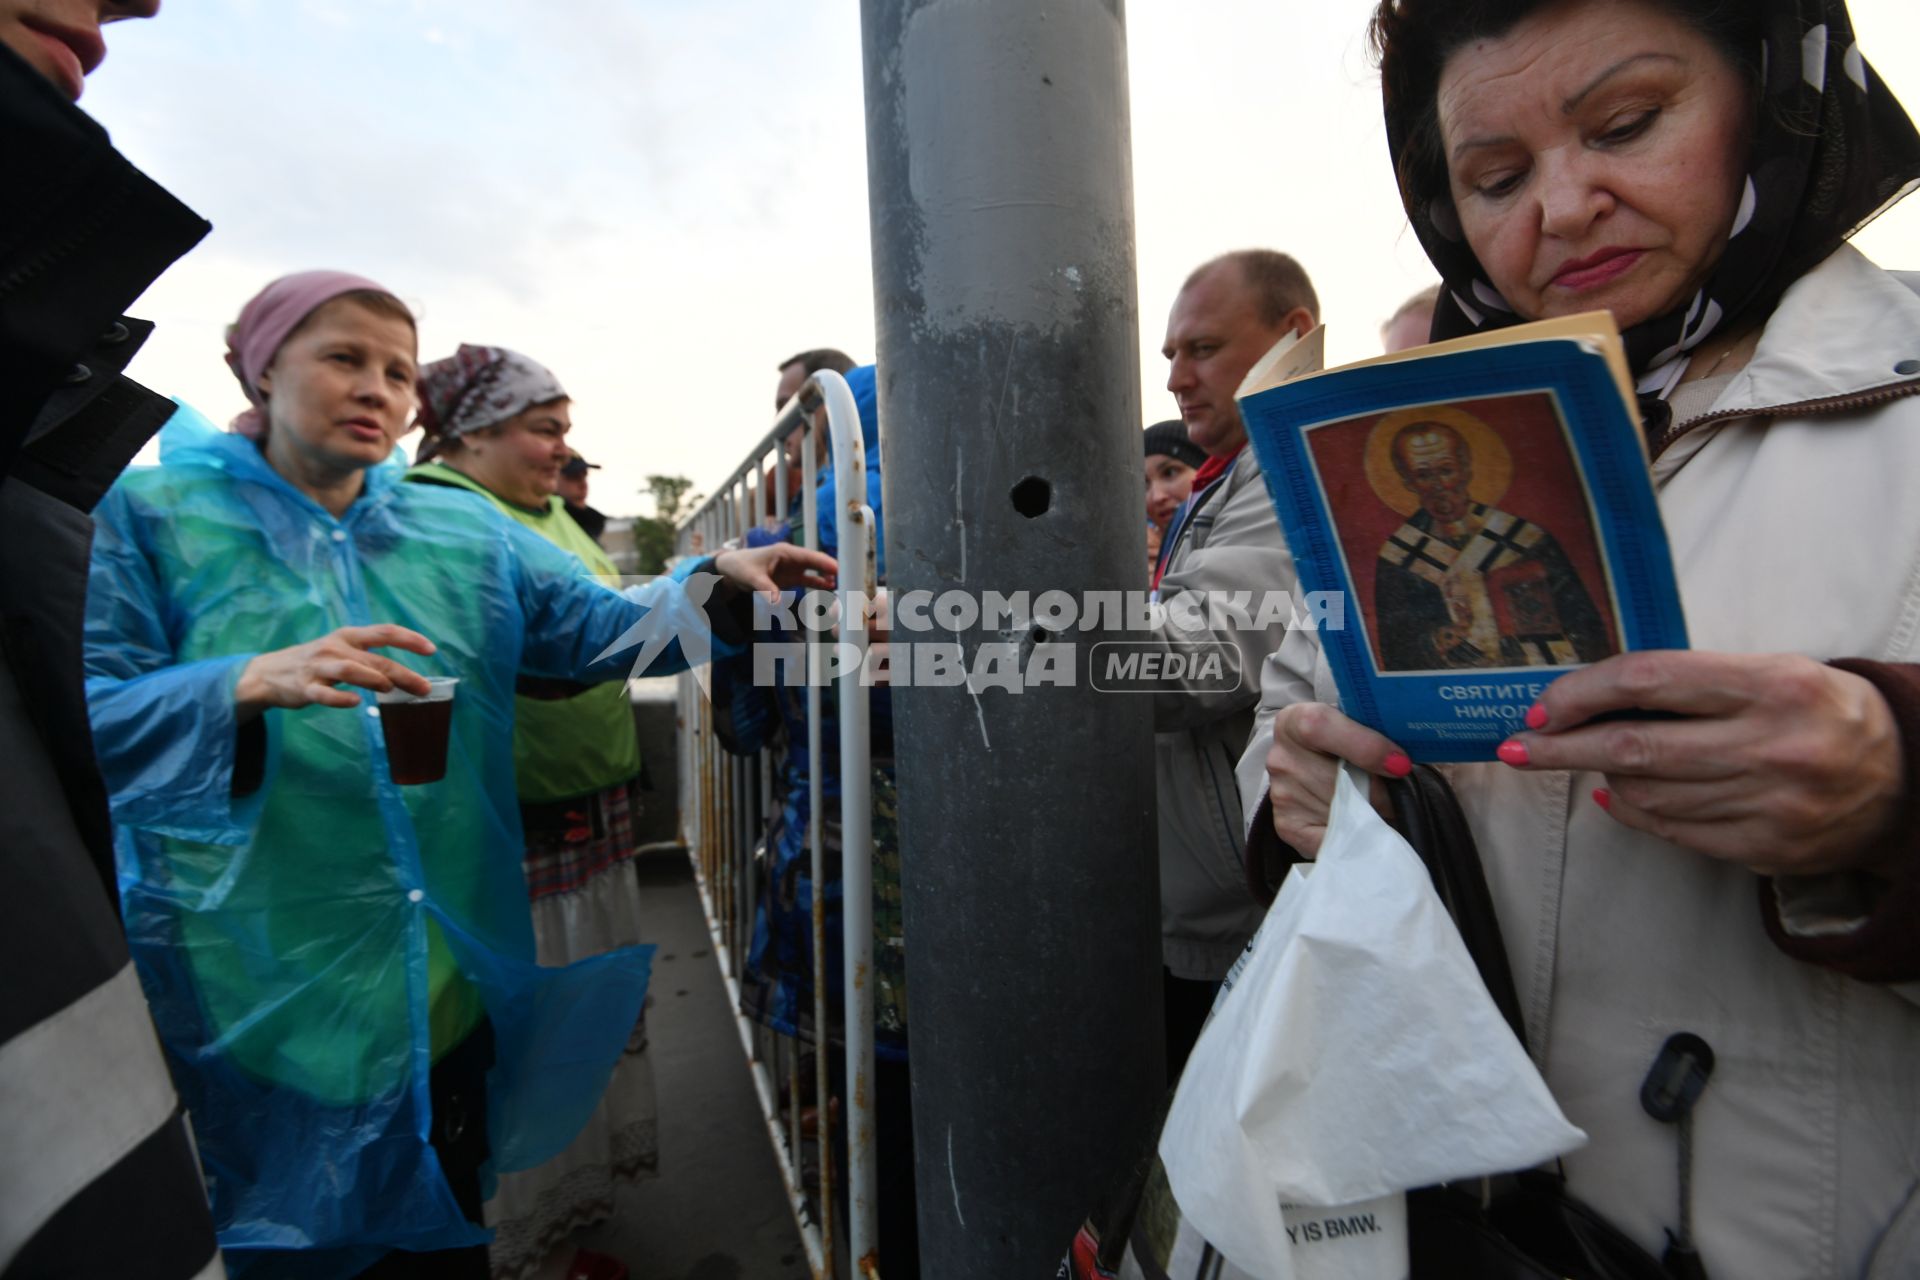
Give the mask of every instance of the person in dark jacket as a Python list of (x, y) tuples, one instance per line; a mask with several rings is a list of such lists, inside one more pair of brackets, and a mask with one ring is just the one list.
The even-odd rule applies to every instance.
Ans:
[(115, 152), (105, 131), (72, 104), (105, 51), (99, 27), (116, 19), (153, 16), (158, 0), (0, 0), (0, 121), (4, 121), (7, 199), (0, 206), (0, 756), (0, 1135), (0, 1276), (195, 1280), (224, 1274), (196, 1158), (117, 917), (110, 829), (82, 691), (80, 639), (94, 504), (175, 406), (120, 373), (152, 328), (120, 314), (165, 268), (203, 238), (210, 226)]
[(557, 491), (563, 500), (567, 512), (588, 536), (596, 543), (600, 541), (608, 522), (608, 516), (588, 503), (589, 483), (588, 470), (600, 469), (600, 465), (591, 463), (577, 452), (571, 452), (567, 462), (561, 468)]

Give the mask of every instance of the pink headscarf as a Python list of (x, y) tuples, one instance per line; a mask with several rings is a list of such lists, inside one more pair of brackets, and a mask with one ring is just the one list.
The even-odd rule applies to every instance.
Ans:
[(266, 286), (243, 307), (239, 317), (228, 329), (226, 361), (253, 407), (233, 418), (229, 430), (257, 441), (265, 435), (264, 398), (256, 383), (291, 332), (316, 309), (342, 294), (363, 290), (392, 294), (385, 286), (364, 277), (343, 272), (319, 270), (285, 275)]

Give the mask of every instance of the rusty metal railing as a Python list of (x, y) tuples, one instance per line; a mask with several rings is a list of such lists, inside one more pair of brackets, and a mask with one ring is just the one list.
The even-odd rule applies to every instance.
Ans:
[[(817, 434), (825, 430), (834, 471), (840, 558), (835, 693), (838, 697), (846, 1061), (848, 1230), (845, 1251), (863, 1280), (879, 1280), (875, 1160), (871, 745), (868, 691), (861, 681), (876, 590), (875, 516), (866, 502), (866, 462), (857, 405), (840, 375), (822, 370), (781, 409), (772, 428), (727, 480), (679, 526), (678, 553), (705, 556), (742, 541), (765, 513), (784, 523), (793, 505), (785, 446), (797, 436), (800, 456), (800, 502), (808, 547), (819, 549)], [(838, 1273), (834, 1206), (838, 1172), (834, 1155), (829, 1011), (827, 998), (821, 704), (828, 644), (814, 628), (804, 628), (812, 927), (815, 1190), (806, 1185), (802, 1063), (809, 1047), (744, 1015), (739, 996), (761, 888), (751, 866), (755, 848), (779, 800), (774, 755), (765, 748), (749, 759), (722, 749), (698, 676), (680, 678), (681, 820), (738, 1029), (788, 1195), (815, 1280), (834, 1280)]]

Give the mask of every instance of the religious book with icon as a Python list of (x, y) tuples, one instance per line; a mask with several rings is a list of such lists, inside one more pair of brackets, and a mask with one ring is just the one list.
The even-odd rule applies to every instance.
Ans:
[(1323, 331), (1281, 341), (1248, 373), (1238, 401), (1299, 572), (1299, 616), (1316, 627), (1347, 714), (1389, 736), (1419, 761), (1489, 761), (1551, 680), (1569, 670), (1627, 650), (1687, 648), (1686, 628), (1625, 358), (1612, 319), (1602, 312), (1527, 324), (1322, 371)]

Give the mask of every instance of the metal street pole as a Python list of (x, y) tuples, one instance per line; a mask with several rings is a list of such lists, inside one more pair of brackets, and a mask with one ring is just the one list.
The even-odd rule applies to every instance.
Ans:
[[(1144, 590), (1137, 329), (1124, 14), (1120, 0), (863, 0), (862, 10), (887, 550), (894, 615), (895, 719), (922, 1273), (932, 1280), (993, 1280), (1050, 1273), (1097, 1194), (1138, 1155), (1163, 1087), (1152, 735), (1148, 700), (1091, 688), (1091, 650), (1121, 625), (1108, 614), (993, 616), (993, 598), (1063, 592), (1078, 606), (1092, 593)], [(967, 684), (937, 687), (903, 656), (936, 641), (959, 645)], [(990, 608), (976, 619), (959, 602), (926, 611), (930, 631), (914, 631), (899, 607), (916, 592), (961, 592)]]

